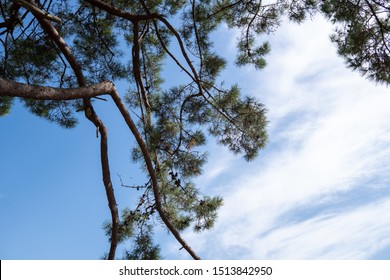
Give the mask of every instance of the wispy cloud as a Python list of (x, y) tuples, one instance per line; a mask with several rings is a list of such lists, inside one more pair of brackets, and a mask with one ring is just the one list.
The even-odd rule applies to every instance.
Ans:
[(213, 170), (218, 171), (218, 182), (215, 192), (224, 196), (225, 202), (215, 229), (199, 237), (189, 232), (186, 237), (207, 258), (223, 258), (315, 259), (345, 259), (368, 258), (390, 244), (390, 145), (390, 94), (385, 87), (377, 86), (346, 69), (327, 36), (331, 30), (328, 24), (321, 19), (299, 26), (283, 27), (272, 40), (273, 52), (268, 61), (270, 66), (261, 73), (246, 71), (247, 89), (257, 94), (269, 109), (270, 125), (270, 143), (259, 160), (247, 165), (237, 159), (227, 167), (224, 161), (213, 162)]
[[(263, 257), (268, 258), (306, 259), (310, 258), (321, 259), (363, 259), (368, 258), (383, 246), (390, 244), (390, 238), (387, 230), (390, 226), (390, 215), (382, 215), (390, 210), (390, 197), (382, 200), (372, 202), (366, 205), (355, 207), (346, 211), (333, 212), (326, 214), (321, 214), (312, 218), (284, 226), (279, 227), (263, 238), (256, 239), (256, 247), (258, 252), (263, 252)], [(259, 254), (254, 250), (247, 256), (251, 258), (256, 258)], [(264, 252), (263, 247), (268, 248)]]

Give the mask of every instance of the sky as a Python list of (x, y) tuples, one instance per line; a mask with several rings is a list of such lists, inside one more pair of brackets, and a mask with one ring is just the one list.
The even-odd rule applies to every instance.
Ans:
[[(250, 67), (236, 68), (234, 64), (236, 33), (222, 28), (215, 35), (215, 49), (230, 62), (220, 78), (232, 84), (237, 83), (245, 94), (254, 96), (267, 107), (269, 143), (254, 161), (248, 162), (217, 145), (214, 139), (210, 139), (207, 147), (210, 156), (203, 175), (195, 180), (204, 194), (223, 196), (224, 202), (214, 229), (198, 234), (186, 230), (183, 235), (192, 248), (204, 259), (390, 259), (390, 123), (390, 91), (384, 85), (377, 85), (346, 68), (343, 58), (339, 57), (335, 45), (328, 40), (333, 27), (322, 18), (318, 17), (299, 25), (285, 22), (276, 33), (266, 38), (271, 43), (271, 54), (267, 56), (267, 67), (259, 72)], [(99, 158), (99, 142), (91, 125), (82, 119), (76, 129), (66, 130), (32, 116), (18, 102), (9, 116), (0, 118), (0, 259), (99, 259), (108, 249), (108, 243), (102, 228), (102, 222), (110, 217), (100, 173)], [(134, 142), (116, 112), (112, 112), (112, 102), (99, 101), (96, 108), (109, 129), (111, 172), (119, 207), (125, 207), (139, 195), (136, 191), (121, 187), (119, 176), (128, 184), (143, 184), (141, 172), (130, 160), (130, 150)], [(156, 238), (161, 244), (162, 254), (165, 259), (190, 259), (187, 254), (164, 228), (156, 228)], [(117, 254), (121, 257), (121, 247)]]

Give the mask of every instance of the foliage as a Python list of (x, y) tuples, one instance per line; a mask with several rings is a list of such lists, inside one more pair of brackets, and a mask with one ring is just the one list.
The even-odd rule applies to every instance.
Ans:
[[(130, 110), (132, 118), (136, 119), (136, 128), (130, 127), (139, 144), (133, 148), (132, 158), (143, 167), (147, 176), (146, 183), (140, 186), (127, 186), (142, 192), (133, 210), (125, 209), (119, 220), (114, 198), (107, 193), (113, 217), (112, 221), (105, 223), (104, 228), (112, 244), (133, 239), (133, 249), (125, 254), (127, 259), (160, 259), (160, 248), (152, 242), (154, 220), (158, 220), (172, 232), (191, 228), (197, 232), (212, 228), (217, 218), (217, 212), (223, 203), (221, 197), (210, 197), (201, 193), (191, 180), (202, 174), (207, 155), (202, 148), (206, 143), (208, 135), (216, 137), (219, 143), (248, 160), (253, 159), (267, 142), (265, 107), (252, 97), (243, 96), (238, 85), (223, 86), (218, 77), (227, 62), (213, 49), (213, 34), (222, 23), (238, 30), (236, 64), (240, 66), (253, 65), (257, 70), (266, 66), (265, 56), (270, 52), (270, 45), (262, 40), (262, 36), (276, 30), (286, 15), (292, 21), (299, 22), (320, 12), (336, 25), (336, 32), (331, 38), (337, 44), (340, 55), (344, 56), (349, 66), (378, 82), (389, 83), (390, 53), (389, 49), (390, 7), (385, 0), (346, 1), (284, 0), (267, 1), (255, 0), (171, 0), (105, 1), (99, 0), (17, 1), (1, 0), (0, 45), (0, 77), (30, 85), (46, 85), (59, 88), (77, 88), (100, 83), (106, 80), (127, 82), (128, 90), (125, 98), (128, 109), (118, 108), (125, 117)], [(94, 100), (83, 98), (76, 100), (38, 100), (21, 97), (29, 111), (69, 129), (77, 124), (77, 112), (84, 111), (87, 118), (93, 122), (102, 135), (102, 158), (106, 157), (106, 134), (103, 122), (98, 119), (93, 109)], [(13, 103), (11, 97), (0, 95), (0, 116), (8, 113)], [(179, 74), (173, 73), (166, 84), (161, 77), (167, 61), (176, 66)], [(105, 189), (111, 188), (108, 164), (102, 164)], [(57, 16), (61, 21), (54, 19), (48, 16)], [(176, 239), (181, 240), (175, 232)]]
[(323, 1), (321, 8), (324, 13), (331, 21), (337, 25), (335, 33), (331, 38), (338, 46), (339, 54), (345, 57), (348, 67), (361, 72), (362, 74), (375, 81), (390, 84), (390, 6), (388, 1), (382, 0), (369, 1), (365, 0), (363, 1)]
[(322, 1), (310, 0), (302, 0), (298, 1), (291, 1), (289, 8), (289, 18), (300, 23), (308, 15), (312, 16), (317, 13), (321, 13), (335, 25), (335, 32), (331, 36), (331, 40), (337, 45), (339, 54), (345, 58), (347, 66), (352, 69), (358, 71), (363, 75), (372, 80), (379, 83), (390, 84), (390, 76), (389, 72), (390, 62), (390, 6), (387, 0), (353, 0), (349, 1), (327, 0)]
[(131, 251), (126, 251), (124, 258), (124, 259), (129, 260), (157, 260), (161, 259), (160, 251), (160, 247), (158, 245), (154, 245), (152, 239), (151, 234), (148, 232), (144, 233), (144, 232), (138, 236), (136, 236), (133, 248)]

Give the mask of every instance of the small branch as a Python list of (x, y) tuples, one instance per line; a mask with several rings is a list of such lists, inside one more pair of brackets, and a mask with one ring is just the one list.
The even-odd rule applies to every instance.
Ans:
[(139, 33), (139, 23), (134, 21), (133, 26), (133, 41), (132, 56), (133, 72), (134, 78), (136, 82), (137, 88), (141, 95), (146, 110), (149, 110), (151, 107), (149, 103), (145, 87), (142, 80), (141, 70), (140, 55), (140, 41), (138, 31)]
[(201, 92), (203, 92), (200, 79), (199, 78), (197, 72), (190, 59), (188, 55), (183, 42), (180, 35), (174, 27), (170, 24), (168, 20), (167, 20), (162, 16), (158, 16), (158, 20), (162, 22), (172, 33), (175, 37), (179, 45), (182, 54), (185, 60), (190, 68), (193, 75), (193, 79), (196, 84), (198, 85), (200, 93)]
[(135, 189), (138, 191), (139, 191), (140, 189), (147, 188), (147, 184), (142, 186), (143, 185), (132, 185), (134, 186), (129, 185), (125, 185), (123, 182), (122, 177), (118, 174), (116, 175), (119, 177), (121, 184), (121, 186), (126, 188)]
[(198, 53), (200, 62), (199, 71), (200, 75), (200, 79), (202, 79), (203, 61), (203, 57), (202, 48), (200, 42), (200, 38), (196, 20), (196, 11), (195, 13), (196, 5), (195, 0), (193, 0), (192, 3), (192, 18), (194, 31), (195, 35), (196, 43), (198, 47)]
[(235, 6), (241, 3), (242, 1), (243, 3), (243, 0), (239, 0), (239, 1), (232, 3), (226, 6), (221, 7), (220, 9), (216, 11), (209, 15), (208, 14), (208, 18), (212, 18), (218, 14), (219, 13), (224, 11), (225, 10), (229, 10)]
[(388, 45), (387, 44), (385, 33), (384, 29), (386, 29), (383, 25), (379, 18), (378, 17), (374, 8), (368, 0), (365, 0), (365, 1), (369, 8), (373, 16), (374, 16), (377, 23), (378, 24), (382, 39), (384, 46), (390, 54), (390, 50)]
[(159, 31), (158, 26), (156, 20), (153, 20), (153, 23), (155, 28), (156, 34), (161, 45), (164, 50), (178, 66), (183, 71), (193, 80), (195, 81), (195, 79), (192, 75), (178, 60), (169, 50), (165, 43), (164, 42)]

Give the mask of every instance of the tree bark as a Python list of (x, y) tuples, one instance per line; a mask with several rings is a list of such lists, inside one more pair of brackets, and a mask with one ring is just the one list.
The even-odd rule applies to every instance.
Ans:
[(29, 98), (37, 100), (71, 100), (96, 97), (107, 94), (112, 91), (113, 83), (108, 81), (88, 86), (76, 88), (67, 89), (57, 88), (46, 86), (30, 85), (8, 80), (4, 78), (0, 77), (0, 95), (3, 96)]

